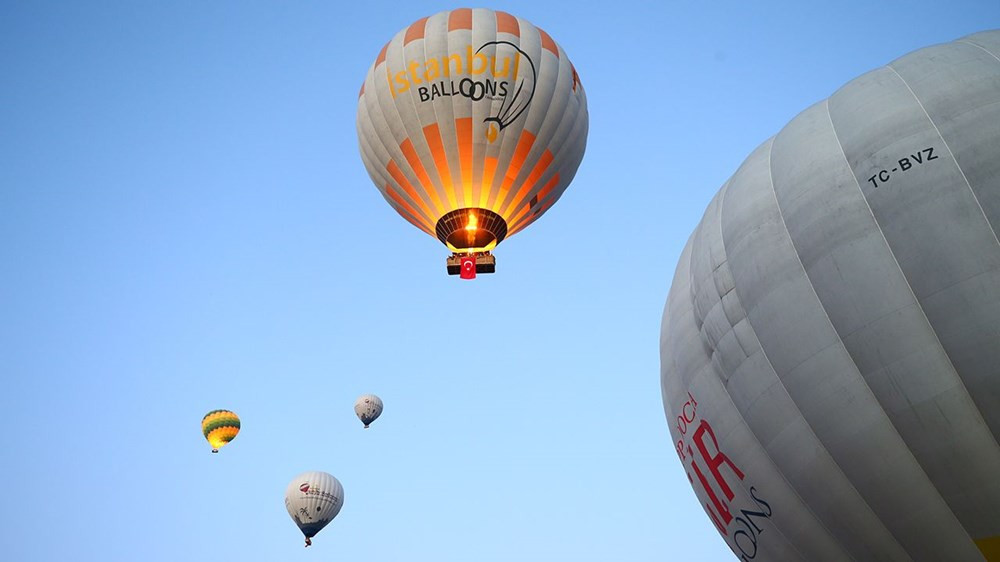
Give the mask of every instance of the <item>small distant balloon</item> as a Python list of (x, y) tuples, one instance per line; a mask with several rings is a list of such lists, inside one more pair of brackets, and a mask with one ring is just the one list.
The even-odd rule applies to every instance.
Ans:
[(316, 471), (308, 471), (297, 476), (290, 483), (286, 491), (285, 503), (288, 513), (305, 537), (305, 547), (311, 546), (311, 539), (328, 524), (340, 511), (343, 505), (344, 493), (341, 483), (334, 477), (326, 472)]
[(380, 398), (373, 394), (364, 394), (357, 399), (354, 408), (357, 415), (364, 425), (365, 429), (369, 428), (370, 424), (378, 418), (382, 412), (383, 408), (383, 404)]
[(227, 444), (234, 439), (239, 432), (241, 426), (239, 417), (234, 412), (227, 410), (213, 410), (204, 416), (202, 422), (202, 429), (205, 439), (209, 442), (212, 447), (212, 453), (218, 453), (219, 449)]

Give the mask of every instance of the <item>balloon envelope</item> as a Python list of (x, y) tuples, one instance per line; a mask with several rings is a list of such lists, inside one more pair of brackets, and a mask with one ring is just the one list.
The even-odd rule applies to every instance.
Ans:
[(486, 251), (534, 221), (559, 198), (571, 181), (584, 155), (588, 125), (586, 97), (578, 76), (563, 49), (545, 32), (522, 19), (503, 12), (481, 9), (459, 9), (423, 18), (399, 32), (386, 44), (369, 70), (358, 99), (357, 128), (362, 159), (371, 178), (385, 199), (401, 216), (454, 251)]
[(334, 477), (326, 472), (314, 471), (308, 471), (297, 476), (290, 483), (286, 491), (285, 500), (286, 508), (290, 516), (308, 541), (327, 525), (340, 511), (343, 505), (344, 493), (341, 483)]
[(362, 422), (366, 428), (381, 415), (383, 408), (383, 404), (380, 398), (373, 394), (364, 394), (357, 399), (354, 406), (355, 413)]
[(233, 440), (240, 431), (240, 419), (234, 412), (227, 410), (213, 410), (204, 416), (202, 422), (202, 427), (203, 435), (213, 448), (213, 452), (218, 452), (219, 449)]
[(1000, 560), (1000, 242), (1000, 31), (991, 31), (917, 51), (858, 78), (804, 112), (752, 153), (714, 198), (681, 255), (663, 315), (661, 338), (661, 385), (673, 443), (701, 505), (737, 557), (749, 560)]

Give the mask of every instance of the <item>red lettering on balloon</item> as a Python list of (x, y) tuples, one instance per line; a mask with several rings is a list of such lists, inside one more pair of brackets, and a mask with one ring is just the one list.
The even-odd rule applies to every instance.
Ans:
[[(681, 435), (676, 444), (676, 450), (683, 463), (691, 468), (685, 472), (688, 480), (696, 490), (700, 486), (710, 501), (703, 503), (703, 507), (719, 532), (728, 542), (732, 541), (731, 548), (745, 562), (755, 559), (758, 553), (758, 540), (766, 529), (757, 522), (771, 518), (772, 510), (769, 502), (759, 497), (756, 489), (750, 485), (749, 496), (756, 504), (756, 509), (743, 506), (745, 499), (739, 504), (733, 504), (735, 497), (733, 489), (722, 473), (724, 464), (730, 471), (729, 477), (734, 475), (741, 481), (745, 481), (745, 474), (720, 448), (718, 440), (712, 427), (697, 411), (698, 403), (689, 391), (687, 400), (680, 408), (676, 418), (677, 428)], [(732, 505), (739, 509), (740, 516), (734, 516), (731, 510)], [(714, 477), (715, 485), (705, 476), (709, 472)], [(689, 428), (695, 429), (691, 435), (686, 435)], [(694, 448), (698, 449), (699, 454), (695, 455)], [(741, 540), (739, 534), (747, 535)], [(697, 479), (696, 485), (692, 470)], [(703, 471), (703, 467), (707, 467), (708, 471)], [(730, 533), (730, 526), (735, 532)]]
[(718, 522), (709, 505), (705, 503), (705, 507), (716, 523), (723, 535), (728, 535), (723, 526), (727, 525), (732, 521), (733, 517), (727, 506), (722, 503), (709, 483), (706, 478), (692, 459), (691, 465), (695, 472), (703, 488), (709, 496), (718, 513), (721, 515), (724, 525), (719, 527)]
[[(716, 480), (722, 489), (728, 500), (734, 499), (734, 494), (730, 487), (723, 477), (720, 471), (720, 466), (724, 463), (728, 465), (740, 480), (744, 479), (745, 475), (726, 455), (719, 450), (718, 442), (713, 430), (706, 420), (703, 419), (694, 434), (693, 438), (701, 454)], [(710, 437), (717, 454), (712, 456), (708, 453), (703, 436), (707, 433)]]
[(728, 536), (727, 530), (719, 520), (717, 516), (707, 504), (703, 504), (706, 510), (712, 521), (720, 533), (724, 536)]

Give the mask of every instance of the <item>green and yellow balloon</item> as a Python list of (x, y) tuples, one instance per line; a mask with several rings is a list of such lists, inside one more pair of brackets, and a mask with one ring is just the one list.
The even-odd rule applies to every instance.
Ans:
[(204, 416), (202, 422), (202, 427), (203, 435), (212, 447), (212, 453), (217, 453), (219, 449), (234, 439), (239, 432), (241, 426), (239, 417), (233, 411), (223, 410), (213, 410)]

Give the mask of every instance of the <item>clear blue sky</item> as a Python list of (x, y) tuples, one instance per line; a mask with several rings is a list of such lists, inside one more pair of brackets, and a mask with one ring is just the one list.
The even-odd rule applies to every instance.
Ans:
[[(420, 17), (459, 6), (433, 2), (210, 1), (194, 2), (3, 2), (0, 6), (0, 232), (0, 558), (11, 561), (216, 561), (220, 560), (579, 561), (730, 560), (729, 551), (698, 504), (671, 446), (659, 394), (659, 319), (679, 252), (712, 196), (749, 153), (799, 112), (849, 80), (910, 51), (1000, 25), (1000, 1), (700, 2), (497, 2), (491, 5), (542, 26), (569, 54), (587, 91), (591, 121), (587, 152), (574, 182), (545, 217), (498, 248), (498, 274), (467, 282), (445, 275), (445, 248), (395, 215), (370, 182), (359, 157), (354, 123), (358, 88), (380, 48), (393, 34)], [(289, 479), (305, 470), (328, 470), (344, 483), (344, 510), (307, 550), (282, 503)], [(218, 455), (212, 455), (198, 428), (202, 414), (216, 407), (234, 409), (244, 421), (241, 435)], [(364, 432), (351, 407), (362, 392), (375, 392), (386, 402), (383, 417)], [(361, 245), (376, 232), (377, 246)]]

